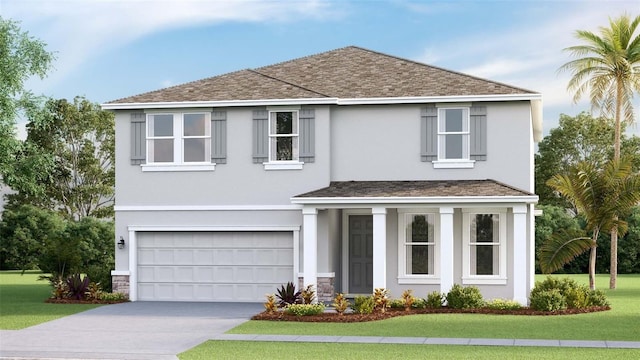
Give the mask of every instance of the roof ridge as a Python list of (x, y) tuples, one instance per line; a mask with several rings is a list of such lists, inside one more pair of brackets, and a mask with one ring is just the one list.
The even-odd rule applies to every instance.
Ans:
[(421, 62), (414, 60), (401, 57), (357, 46), (350, 46), (342, 48), (336, 50), (344, 49), (349, 47), (354, 48), (376, 54), (392, 58), (409, 62), (419, 65), (428, 67), (455, 74), (472, 78), (479, 80), (488, 82), (518, 90), (524, 91), (529, 93), (533, 93), (537, 94), (538, 92), (504, 83), (488, 79), (449, 69)]
[(328, 98), (332, 97), (328, 95), (299, 85), (276, 77), (264, 74), (260, 72), (255, 69), (247, 69), (247, 70), (262, 76), (287, 84), (297, 87), (306, 91), (312, 92)]

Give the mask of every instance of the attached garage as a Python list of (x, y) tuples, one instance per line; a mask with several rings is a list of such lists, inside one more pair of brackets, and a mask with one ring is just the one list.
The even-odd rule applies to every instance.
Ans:
[(136, 262), (137, 276), (137, 300), (146, 301), (222, 301), (263, 302), (266, 294), (275, 292), (276, 288), (294, 279), (294, 239), (293, 232), (285, 231), (216, 231), (209, 232), (191, 231), (176, 232), (151, 231), (136, 233), (137, 243)]

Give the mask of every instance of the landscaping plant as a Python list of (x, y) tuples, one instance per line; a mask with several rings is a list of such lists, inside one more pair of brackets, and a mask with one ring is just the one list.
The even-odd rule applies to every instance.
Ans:
[(579, 284), (574, 280), (567, 277), (563, 278), (548, 277), (543, 281), (536, 283), (530, 294), (530, 307), (535, 310), (544, 311), (555, 311), (567, 309), (581, 309), (593, 306), (599, 306), (601, 307), (610, 306), (603, 292), (599, 290), (591, 290), (588, 286)]
[(313, 289), (313, 285), (309, 284), (306, 288), (302, 290), (301, 294), (301, 298), (302, 298), (304, 304), (311, 304), (314, 300), (316, 296), (315, 290)]
[(373, 296), (374, 306), (374, 310), (381, 313), (385, 313), (387, 308), (389, 307), (389, 290), (382, 288), (375, 288)]
[(88, 287), (87, 291), (86, 296), (88, 300), (100, 300), (103, 292), (101, 288), (101, 286), (99, 282), (98, 283), (94, 282), (91, 282)]
[(354, 304), (352, 306), (353, 311), (358, 314), (370, 314), (373, 312), (375, 305), (374, 298), (371, 296), (356, 296), (354, 300)]
[(410, 311), (416, 299), (413, 295), (413, 291), (410, 289), (403, 291), (402, 297), (404, 304), (405, 311)]
[(280, 307), (284, 307), (289, 304), (298, 304), (302, 303), (301, 291), (297, 291), (293, 282), (289, 282), (285, 285), (282, 285), (280, 289), (277, 290), (276, 298), (278, 299)]
[(65, 281), (68, 288), (68, 294), (70, 298), (77, 300), (85, 300), (86, 298), (89, 286), (90, 280), (88, 276), (84, 276), (83, 279), (80, 274), (76, 273), (69, 276)]
[(486, 301), (485, 307), (489, 309), (502, 310), (519, 310), (523, 308), (523, 306), (518, 302), (513, 300), (501, 299), (494, 299), (487, 302)]
[(447, 303), (449, 308), (458, 309), (480, 308), (484, 305), (484, 301), (482, 296), (478, 288), (474, 286), (463, 287), (458, 284), (454, 284), (450, 291), (446, 296)]
[(351, 305), (349, 301), (344, 297), (344, 294), (340, 293), (338, 293), (335, 298), (332, 304), (335, 310), (339, 315), (343, 315), (347, 308)]
[(267, 294), (266, 296), (267, 300), (264, 304), (265, 310), (268, 313), (273, 313), (277, 311), (278, 306), (276, 302), (275, 295), (273, 294)]
[(286, 313), (298, 316), (306, 316), (322, 314), (324, 312), (325, 308), (324, 304), (320, 303), (318, 304), (290, 304), (285, 307), (285, 311)]
[(428, 293), (427, 297), (425, 301), (425, 306), (432, 309), (439, 308), (443, 307), (444, 298), (443, 294), (438, 291), (434, 291), (429, 293)]

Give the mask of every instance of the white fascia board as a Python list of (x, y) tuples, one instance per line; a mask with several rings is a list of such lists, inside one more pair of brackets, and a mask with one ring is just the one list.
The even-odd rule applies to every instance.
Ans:
[(542, 94), (505, 94), (503, 95), (476, 95), (454, 96), (442, 96), (420, 97), (400, 97), (378, 98), (365, 98), (343, 99), (338, 99), (338, 105), (355, 105), (378, 104), (397, 104), (420, 103), (448, 103), (473, 102), (504, 101), (510, 101), (533, 100), (542, 99)]
[(167, 232), (173, 232), (190, 231), (199, 232), (201, 231), (206, 232), (229, 231), (239, 232), (242, 231), (299, 231), (301, 226), (270, 226), (266, 225), (246, 226), (233, 225), (231, 226), (173, 226), (151, 225), (132, 225), (127, 227), (128, 231), (144, 231)]
[(303, 206), (297, 205), (220, 205), (153, 205), (149, 206), (129, 205), (114, 205), (114, 211), (122, 212), (127, 211), (278, 211), (301, 210)]
[(454, 96), (410, 97), (361, 98), (347, 98), (343, 99), (335, 98), (315, 98), (238, 100), (214, 101), (159, 102), (135, 103), (109, 103), (101, 104), (102, 110), (123, 110), (146, 109), (166, 109), (189, 108), (212, 107), (237, 107), (260, 106), (295, 105), (355, 105), (390, 104), (408, 104), (431, 103), (437, 102), (446, 103), (473, 102), (504, 101), (541, 100), (542, 94), (506, 94), (504, 95), (476, 95)]
[(123, 110), (146, 109), (175, 109), (179, 108), (226, 107), (270, 106), (283, 105), (320, 105), (327, 104), (331, 105), (337, 104), (338, 98), (302, 98), (300, 99), (269, 99), (247, 100), (208, 101), (163, 102), (129, 103), (109, 103), (101, 104), (102, 110)]
[(488, 196), (484, 197), (474, 196), (458, 196), (436, 197), (344, 197), (326, 198), (322, 197), (316, 198), (307, 197), (301, 198), (291, 198), (292, 204), (317, 205), (357, 204), (453, 204), (497, 203), (538, 203), (538, 195), (531, 196)]

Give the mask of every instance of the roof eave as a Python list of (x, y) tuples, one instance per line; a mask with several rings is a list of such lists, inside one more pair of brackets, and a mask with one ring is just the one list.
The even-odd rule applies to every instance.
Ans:
[(537, 203), (539, 199), (537, 195), (524, 195), (522, 196), (448, 196), (426, 197), (293, 197), (290, 199), (293, 204), (310, 205), (354, 204), (444, 204), (463, 203), (467, 204), (488, 203)]
[(512, 101), (519, 101), (542, 100), (542, 95), (538, 93), (534, 93), (528, 94), (517, 94), (479, 95), (445, 96), (399, 97), (357, 98), (313, 98), (279, 99), (235, 100), (207, 101), (161, 102), (112, 103), (101, 104), (102, 110), (126, 110), (155, 108), (156, 109), (179, 108), (220, 107), (236, 107), (259, 106), (286, 105), (361, 105), (406, 104), (433, 103), (441, 102), (445, 103), (466, 102)]

